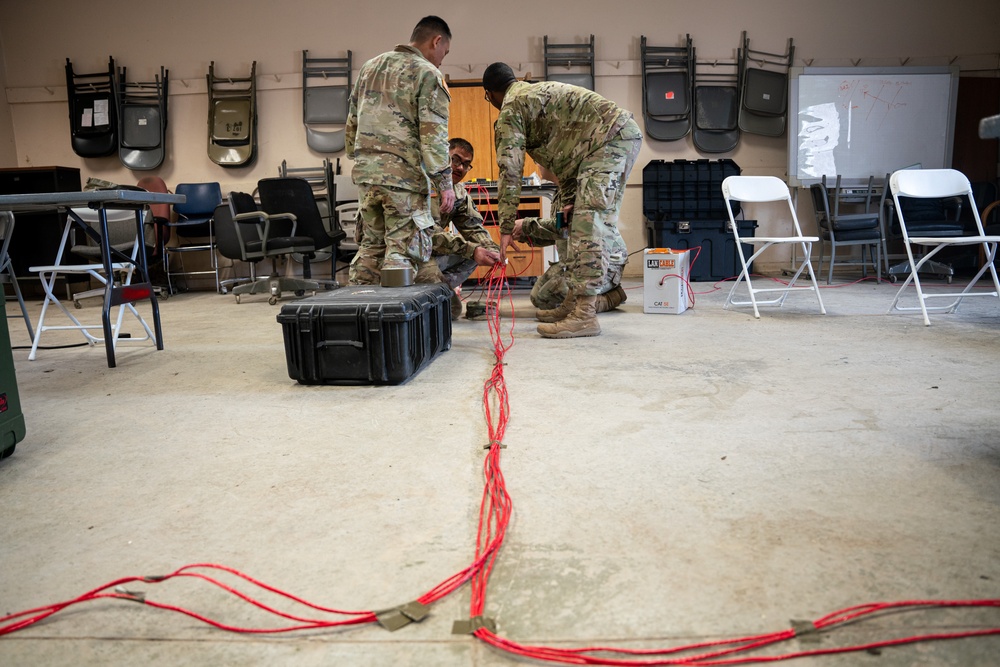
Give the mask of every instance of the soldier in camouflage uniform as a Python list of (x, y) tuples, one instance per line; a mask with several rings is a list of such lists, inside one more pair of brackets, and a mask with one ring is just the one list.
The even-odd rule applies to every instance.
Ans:
[(575, 298), (574, 310), (562, 321), (539, 324), (538, 331), (544, 337), (562, 338), (599, 335), (600, 329), (596, 316), (597, 294), (605, 282), (611, 259), (611, 240), (617, 233), (617, 224), (626, 182), (641, 146), (642, 135), (631, 114), (593, 91), (557, 82), (530, 83), (517, 81), (510, 67), (504, 63), (494, 63), (485, 70), (483, 82), (487, 98), (500, 112), (494, 127), (499, 171), (498, 204), (502, 253), (510, 243), (519, 204), (525, 153), (549, 168), (562, 183), (575, 182), (574, 212), (568, 242), (573, 265), (567, 273), (570, 290)]
[[(559, 183), (558, 178), (543, 166), (538, 164), (539, 174), (545, 179), (560, 185), (552, 202), (551, 210), (563, 212), (563, 224), (558, 228), (556, 218), (525, 218), (516, 220), (512, 236), (515, 241), (526, 241), (537, 247), (555, 245), (560, 261), (553, 262), (537, 280), (530, 294), (531, 303), (538, 309), (537, 318), (543, 322), (554, 322), (563, 319), (575, 309), (575, 298), (570, 290), (569, 276), (573, 270), (573, 262), (568, 245), (568, 227), (572, 220), (576, 183), (571, 182), (565, 186)], [(616, 229), (610, 240), (609, 251), (609, 264), (604, 283), (598, 290), (596, 313), (611, 311), (628, 298), (620, 285), (627, 258), (627, 247)]]
[[(440, 216), (440, 221), (432, 237), (433, 254), (443, 275), (442, 281), (447, 283), (453, 288), (460, 286), (478, 266), (491, 266), (499, 261), (499, 248), (484, 226), (482, 217), (476, 208), (473, 199), (461, 182), (472, 167), (474, 148), (466, 139), (453, 138), (448, 142), (455, 196), (455, 205), (451, 212)], [(431, 207), (437, 212), (434, 200)], [(457, 233), (449, 232), (452, 227)]]
[(346, 127), (346, 153), (355, 161), (352, 177), (359, 190), (359, 216), (364, 230), (359, 249), (351, 264), (349, 278), (350, 284), (373, 284), (378, 283), (381, 269), (416, 269), (417, 281), (423, 282), (420, 269), (431, 258), (431, 238), (434, 222), (429, 205), (431, 185), (440, 195), (440, 211), (448, 213), (454, 205), (450, 162), (447, 151), (448, 125), (450, 97), (439, 67), (450, 49), (451, 33), (446, 23), (437, 16), (427, 16), (417, 23), (407, 44), (369, 60), (362, 67), (352, 93)]

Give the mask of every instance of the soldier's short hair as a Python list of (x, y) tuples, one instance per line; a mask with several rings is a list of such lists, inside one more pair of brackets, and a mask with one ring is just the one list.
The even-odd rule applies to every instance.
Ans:
[(471, 143), (463, 138), (456, 137), (449, 140), (449, 150), (458, 148), (468, 153), (472, 157), (474, 158), (474, 149)]
[(495, 62), (487, 67), (483, 76), (483, 86), (486, 91), (491, 92), (505, 92), (510, 85), (517, 80), (510, 66), (502, 62)]
[(414, 28), (409, 41), (414, 44), (419, 44), (424, 43), (439, 35), (443, 36), (450, 41), (452, 37), (450, 29), (447, 23), (439, 17), (434, 15), (430, 15), (421, 19)]

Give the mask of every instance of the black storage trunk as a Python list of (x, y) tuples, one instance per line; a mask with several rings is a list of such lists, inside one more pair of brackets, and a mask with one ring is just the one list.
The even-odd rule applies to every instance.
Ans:
[[(739, 167), (732, 159), (711, 161), (706, 159), (692, 160), (677, 159), (672, 161), (652, 160), (643, 168), (643, 208), (646, 219), (655, 221), (678, 220), (715, 220), (728, 218), (721, 190), (721, 183), (726, 177), (742, 173)], [(734, 203), (734, 215), (739, 213), (738, 204)]]
[[(736, 241), (729, 227), (728, 217), (722, 220), (663, 221), (647, 220), (647, 248), (662, 248), (685, 249), (702, 247), (691, 268), (690, 281), (715, 281), (738, 276), (741, 270), (740, 262), (736, 250)], [(740, 236), (753, 236), (757, 225), (756, 220), (737, 220)], [(753, 247), (742, 243), (745, 256), (749, 257), (753, 252)]]
[(419, 371), (441, 352), (450, 348), (452, 327), (450, 304), (452, 290), (444, 283), (406, 287), (350, 286), (284, 305), (277, 318), (283, 329), (288, 375), (302, 384), (400, 384)]

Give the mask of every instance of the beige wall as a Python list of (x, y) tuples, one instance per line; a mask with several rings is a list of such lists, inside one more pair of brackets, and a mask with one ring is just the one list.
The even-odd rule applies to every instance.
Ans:
[[(733, 59), (742, 29), (748, 31), (753, 48), (780, 51), (789, 36), (796, 41), (796, 65), (841, 66), (958, 65), (963, 71), (990, 70), (996, 76), (1000, 51), (1000, 4), (994, 0), (843, 1), (826, 5), (788, 0), (729, 1), (639, 0), (617, 3), (589, 0), (553, 0), (549, 2), (453, 3), (385, 0), (349, 3), (332, 0), (175, 1), (167, 5), (145, 1), (92, 0), (84, 5), (66, 0), (0, 1), (0, 41), (5, 69), (0, 71), (7, 102), (0, 105), (0, 166), (60, 165), (81, 167), (83, 175), (130, 183), (151, 172), (130, 172), (114, 157), (81, 160), (70, 149), (64, 68), (67, 56), (78, 71), (101, 71), (112, 54), (133, 80), (150, 80), (162, 64), (171, 72), (166, 162), (155, 173), (168, 182), (218, 180), (224, 188), (252, 190), (259, 178), (275, 175), (283, 159), (292, 167), (318, 165), (324, 156), (309, 151), (301, 122), (301, 49), (309, 49), (313, 56), (336, 56), (351, 48), (357, 69), (365, 60), (406, 40), (414, 23), (425, 13), (438, 13), (450, 23), (455, 40), (441, 70), (454, 79), (478, 78), (488, 63), (503, 59), (523, 73), (541, 74), (542, 35), (562, 41), (577, 41), (596, 34), (597, 91), (638, 114), (642, 111), (638, 37), (645, 34), (654, 45), (671, 45), (690, 32), (700, 59)], [(205, 73), (214, 59), (218, 75), (246, 76), (253, 59), (258, 62), (259, 110), (259, 158), (251, 168), (226, 169), (212, 163), (206, 154), (207, 108)], [(645, 246), (640, 183), (642, 166), (654, 159), (731, 157), (749, 174), (786, 175), (787, 139), (746, 135), (732, 154), (701, 156), (689, 139), (670, 143), (646, 141), (632, 177), (622, 216), (622, 233), (633, 252)], [(639, 262), (630, 263), (633, 273), (640, 271)]]

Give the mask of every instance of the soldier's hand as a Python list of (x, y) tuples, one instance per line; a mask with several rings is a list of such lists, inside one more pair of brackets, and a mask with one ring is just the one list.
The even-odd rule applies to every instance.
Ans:
[(567, 225), (571, 223), (574, 206), (572, 204), (564, 206), (562, 210), (564, 215), (564, 219)]
[(518, 251), (517, 246), (513, 242), (512, 234), (501, 234), (500, 239), (500, 256), (502, 261), (506, 262), (506, 251), (508, 247), (511, 247)]
[(453, 189), (448, 189), (441, 193), (441, 197), (440, 210), (442, 214), (450, 213), (454, 207), (456, 198)]
[(482, 266), (492, 266), (500, 262), (500, 253), (479, 245), (474, 251), (473, 258), (477, 265)]
[(523, 231), (523, 219), (516, 219), (514, 227), (512, 234), (513, 239), (519, 241), (525, 241)]

